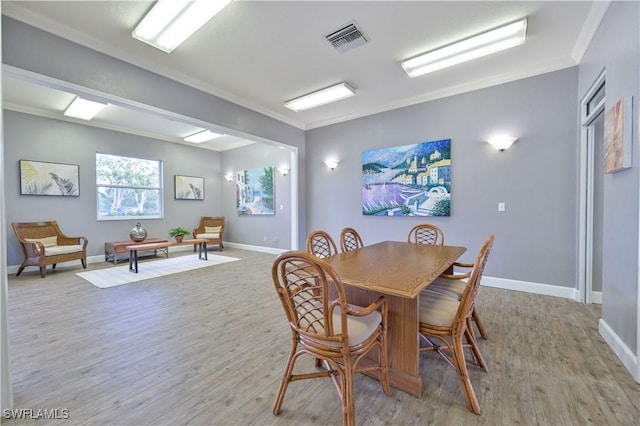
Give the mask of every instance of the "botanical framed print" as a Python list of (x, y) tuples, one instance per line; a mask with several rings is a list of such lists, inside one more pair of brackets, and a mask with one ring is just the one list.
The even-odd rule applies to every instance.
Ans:
[(364, 151), (362, 159), (362, 214), (381, 216), (450, 216), (451, 180), (451, 139), (435, 141)]
[(605, 122), (604, 126), (605, 138), (604, 169), (605, 173), (613, 173), (631, 167), (632, 163), (631, 151), (632, 147), (632, 97), (629, 96), (619, 100), (614, 104), (612, 108), (605, 113)]
[(185, 176), (181, 175), (174, 175), (175, 193), (175, 200), (204, 200), (204, 178), (202, 177)]
[(244, 170), (236, 173), (236, 208), (239, 215), (274, 215), (274, 166), (268, 166), (259, 168)]
[(20, 195), (64, 196), (79, 197), (79, 166), (72, 164), (45, 162), (26, 160), (19, 160), (20, 178)]

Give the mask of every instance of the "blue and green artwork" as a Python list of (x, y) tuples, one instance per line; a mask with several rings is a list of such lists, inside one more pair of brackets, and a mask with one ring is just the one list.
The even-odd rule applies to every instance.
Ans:
[(362, 215), (399, 216), (450, 216), (451, 162), (451, 138), (436, 141), (364, 151), (362, 159)]

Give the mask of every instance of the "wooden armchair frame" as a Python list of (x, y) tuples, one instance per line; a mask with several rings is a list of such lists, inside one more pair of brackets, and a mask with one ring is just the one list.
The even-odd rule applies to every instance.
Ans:
[(411, 243), (439, 245), (444, 245), (444, 232), (440, 228), (435, 225), (429, 224), (420, 224), (413, 227), (409, 232), (407, 241)]
[[(17, 272), (16, 277), (20, 275), (26, 266), (35, 266), (39, 267), (41, 277), (44, 278), (46, 274), (46, 266), (51, 265), (54, 270), (58, 263), (75, 260), (80, 260), (84, 269), (86, 269), (86, 249), (88, 242), (87, 237), (74, 237), (68, 236), (61, 231), (56, 221), (46, 221), (42, 222), (12, 222), (12, 226), (19, 242), (24, 255), (24, 259)], [(57, 239), (55, 246), (65, 248), (66, 245), (73, 251), (56, 254), (54, 249), (52, 254), (47, 254), (47, 248), (42, 242), (29, 240), (38, 240), (55, 236)], [(77, 250), (73, 250), (71, 246), (78, 246)]]
[[(201, 216), (200, 223), (197, 227), (193, 229), (193, 238), (201, 238), (207, 240), (207, 246), (218, 244), (221, 252), (224, 246), (223, 242), (225, 223), (225, 217), (219, 217)], [(220, 231), (217, 236), (207, 233), (205, 227), (220, 227)], [(196, 250), (198, 245), (194, 244), (194, 253)]]
[(340, 244), (342, 252), (352, 251), (363, 247), (364, 245), (362, 239), (359, 234), (356, 230), (350, 227), (345, 227), (340, 234)]
[[(325, 377), (331, 378), (342, 400), (343, 425), (355, 425), (355, 411), (353, 393), (353, 376), (358, 373), (378, 372), (383, 391), (387, 396), (391, 395), (387, 374), (387, 337), (388, 305), (385, 298), (381, 297), (366, 307), (347, 304), (343, 283), (330, 265), (313, 254), (300, 251), (291, 251), (282, 254), (275, 260), (272, 269), (272, 276), (276, 291), (283, 306), (291, 333), (291, 347), (272, 412), (279, 415), (288, 385), (292, 381)], [(294, 372), (295, 362), (303, 355), (310, 355), (316, 359), (316, 369), (309, 372)], [(371, 351), (377, 352), (377, 362), (362, 359)]]
[(325, 258), (338, 253), (337, 247), (332, 237), (327, 232), (319, 230), (311, 232), (308, 236), (306, 242), (306, 251), (320, 258)]
[(471, 318), (475, 299), (483, 272), (494, 241), (494, 237), (492, 233), (482, 246), (476, 258), (466, 284), (462, 298), (458, 301), (452, 298), (439, 293), (429, 292), (428, 288), (420, 294), (420, 316), (419, 331), (420, 335), (429, 345), (420, 349), (422, 351), (435, 351), (443, 357), (449, 364), (455, 368), (464, 392), (469, 410), (476, 414), (481, 414), (481, 409), (469, 377), (464, 349), (469, 349), (473, 360), (475, 364), (486, 371), (487, 365), (480, 351), (471, 328)]

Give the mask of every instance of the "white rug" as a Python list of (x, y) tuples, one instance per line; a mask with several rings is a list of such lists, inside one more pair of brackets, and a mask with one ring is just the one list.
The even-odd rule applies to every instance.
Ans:
[(93, 271), (80, 272), (76, 274), (99, 288), (106, 288), (162, 276), (201, 268), (210, 266), (239, 260), (238, 258), (208, 254), (208, 261), (198, 259), (197, 254), (184, 256), (141, 262), (138, 265), (138, 273), (130, 272), (128, 263), (124, 266), (106, 268)]

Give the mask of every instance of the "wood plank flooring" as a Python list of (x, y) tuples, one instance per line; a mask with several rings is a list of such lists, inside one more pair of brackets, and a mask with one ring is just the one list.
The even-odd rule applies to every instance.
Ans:
[[(68, 410), (68, 420), (2, 420), (2, 425), (45, 424), (102, 425), (340, 425), (342, 420), (338, 395), (329, 379), (291, 383), (280, 415), (273, 416), (271, 409), (290, 345), (290, 334), (271, 280), (272, 255), (229, 248), (220, 254), (243, 258), (239, 261), (101, 290), (75, 275), (82, 267), (61, 268), (41, 279), (36, 268), (9, 278), (9, 319), (15, 408)], [(636, 383), (596, 331), (601, 307), (545, 296), (481, 287), (476, 305), (491, 336), (479, 342), (490, 372), (471, 367), (470, 373), (483, 413), (477, 416), (468, 411), (455, 371), (434, 353), (421, 354), (421, 371), (425, 379), (422, 399), (394, 389), (392, 397), (386, 397), (377, 381), (360, 375), (354, 384), (357, 425), (633, 425), (640, 420), (640, 385)], [(88, 265), (90, 269), (114, 266), (106, 263)], [(305, 360), (304, 366), (311, 368), (313, 360)]]

